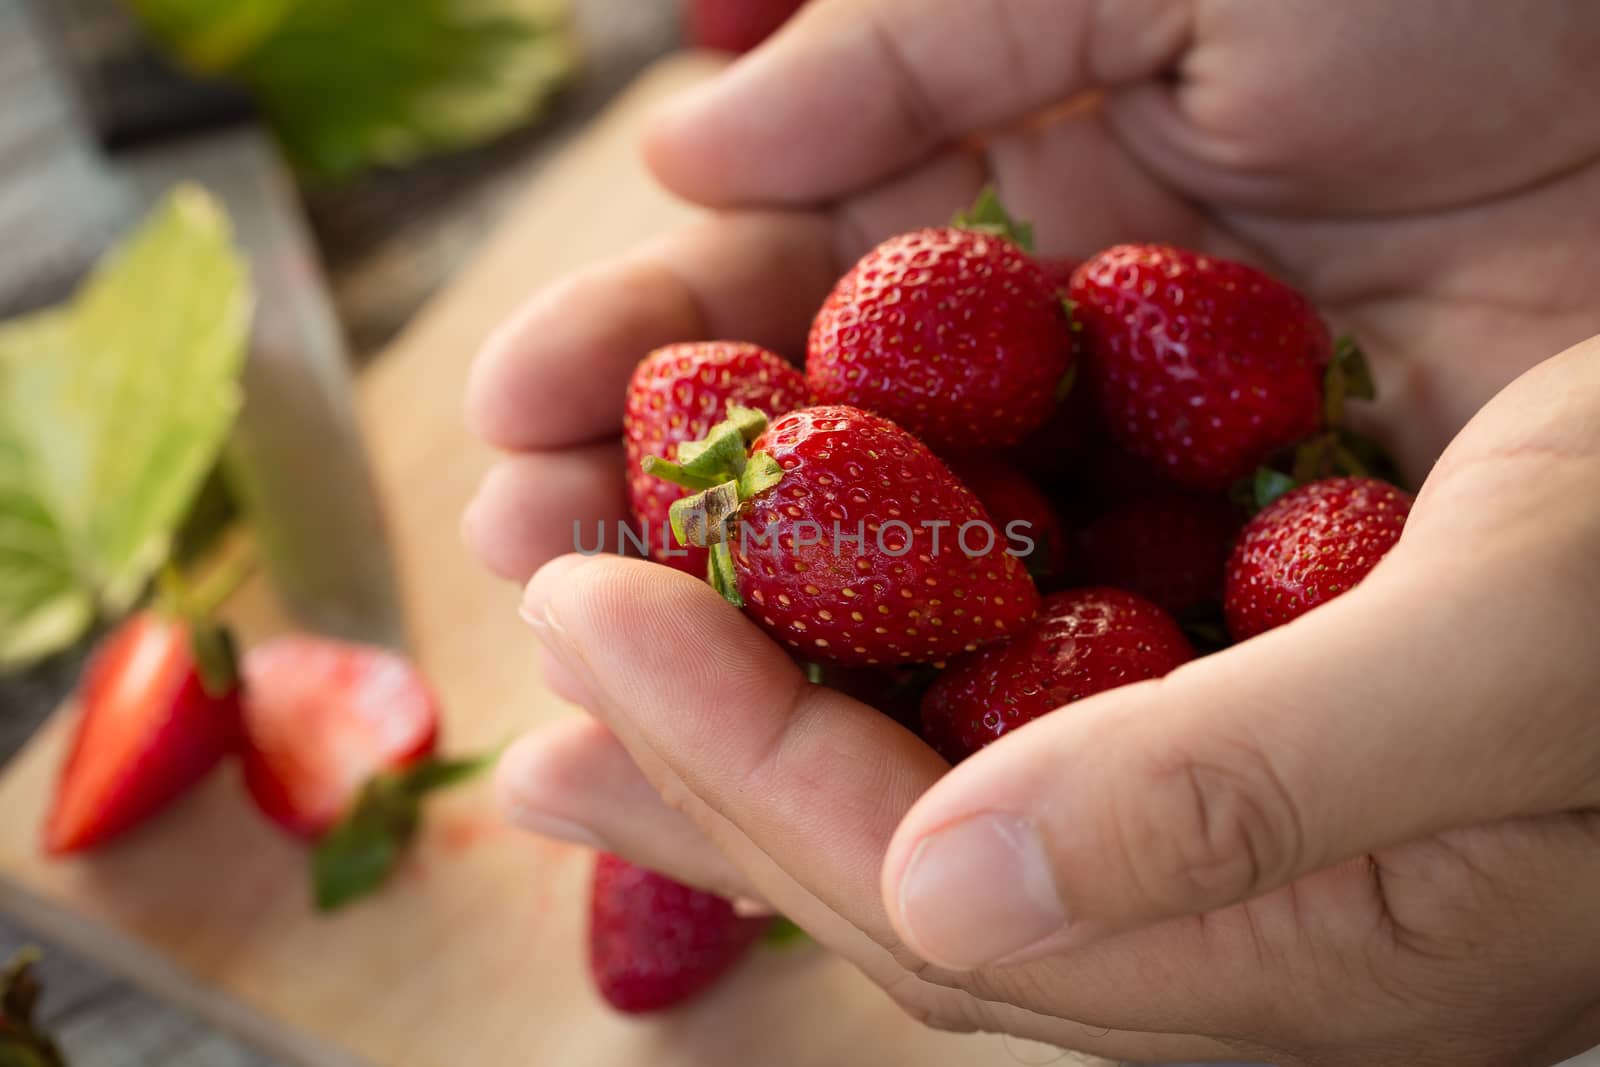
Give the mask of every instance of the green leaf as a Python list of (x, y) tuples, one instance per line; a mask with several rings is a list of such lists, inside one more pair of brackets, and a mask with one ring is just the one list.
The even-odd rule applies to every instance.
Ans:
[(1034, 235), (1032, 224), (1013, 218), (1005, 209), (994, 186), (989, 184), (982, 189), (970, 210), (957, 214), (951, 222), (955, 227), (986, 233), (1008, 239), (1030, 254), (1034, 251)]
[(336, 910), (375, 891), (387, 881), (421, 826), (421, 803), (429, 794), (470, 781), (491, 767), (501, 751), (497, 749), (484, 755), (456, 760), (431, 758), (401, 772), (381, 775), (369, 782), (346, 817), (320, 842), (313, 856), (313, 891), (317, 909), (326, 912)]
[(187, 185), (176, 190), (127, 241), (102, 262), (69, 305), (0, 326), (0, 667), (22, 664), (65, 647), (83, 634), (97, 615), (120, 616), (143, 593), (154, 570), (167, 558), (173, 535), (221, 450), (238, 406), (237, 377), (246, 348), (250, 304), (245, 266), (233, 248), (227, 219), (206, 192)]
[(307, 173), (322, 178), (343, 178), (371, 165), (401, 165), (427, 154), (477, 144), (535, 117), (572, 72), (576, 58), (562, 0), (238, 0), (128, 0), (154, 34), (195, 71), (235, 82), (249, 92), (294, 161)]

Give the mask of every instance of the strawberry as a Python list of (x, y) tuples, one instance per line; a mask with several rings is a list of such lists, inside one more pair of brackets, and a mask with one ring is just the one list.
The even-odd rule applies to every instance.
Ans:
[(1223, 607), (1229, 632), (1240, 641), (1284, 624), (1351, 589), (1370, 572), (1399, 539), (1414, 499), (1409, 493), (1376, 479), (1347, 477), (1322, 480), (1289, 491), (1263, 509), (1243, 527), (1228, 564)]
[(923, 738), (951, 763), (958, 762), (1009, 732), (1064, 705), (1112, 688), (1162, 676), (1193, 657), (1193, 650), (1174, 620), (1158, 606), (1134, 594), (1102, 586), (1065, 591), (1045, 598), (1038, 620), (1010, 639), (957, 660), (932, 684), (921, 703)]
[(429, 684), (406, 658), (384, 649), (299, 635), (282, 637), (252, 649), (243, 659), (245, 682), (243, 771), (248, 791), (261, 813), (291, 833), (319, 843), (314, 869), (317, 904), (327, 911), (375, 888), (388, 875), (419, 826), (421, 797), (471, 776), (484, 764), (481, 760), (450, 762), (435, 759), (441, 711)]
[(1220, 491), (1255, 470), (1274, 452), (1318, 432), (1324, 424), (1324, 377), (1334, 351), (1329, 333), (1307, 300), (1291, 288), (1244, 264), (1166, 246), (1120, 245), (1100, 253), (1078, 268), (1071, 285), (1074, 320), (1081, 326), (1086, 380), (1107, 428), (1123, 449), (1157, 466), (1169, 479), (1192, 489)]
[(1066, 299), (1069, 295), (1072, 276), (1081, 264), (1079, 260), (1068, 258), (1053, 258), (1039, 257), (1038, 263), (1059, 296)]
[(1097, 517), (1080, 531), (1077, 546), (1081, 574), (1090, 583), (1125, 589), (1149, 599), (1180, 618), (1203, 606), (1220, 604), (1223, 580), (1231, 544), (1240, 523), (1232, 505), (1222, 498), (1167, 492), (1135, 499)]
[(238, 743), (240, 732), (239, 690), (231, 644), (225, 632), (208, 624), (157, 611), (146, 611), (128, 618), (104, 639), (87, 669), (78, 694), (79, 717), (44, 833), (45, 850), (57, 856), (100, 846), (159, 813), (203, 779)]
[(1062, 579), (1067, 573), (1068, 541), (1062, 520), (1051, 502), (1029, 477), (1006, 462), (990, 457), (969, 457), (951, 462), (951, 468), (968, 488), (974, 492), (1000, 532), (1012, 531), (1033, 544), (1018, 541), (1018, 549), (1028, 547), (1020, 556), (1031, 575), (1040, 583)]
[(887, 419), (847, 406), (818, 406), (780, 416), (768, 426), (759, 413), (739, 408), (682, 465), (647, 459), (645, 470), (703, 491), (673, 505), (673, 528), (681, 540), (714, 545), (709, 574), (717, 590), (805, 660), (852, 665), (933, 662), (1003, 637), (1032, 619), (1039, 601), (1033, 583), (978, 500), (921, 441)]
[(653, 559), (699, 577), (706, 574), (706, 550), (673, 543), (667, 524), (670, 505), (687, 491), (641, 472), (640, 463), (647, 455), (676, 460), (679, 445), (705, 437), (712, 427), (726, 418), (729, 403), (762, 411), (770, 417), (806, 404), (808, 391), (801, 373), (781, 357), (752, 344), (732, 342), (702, 342), (669, 345), (650, 354), (637, 367), (626, 392), (624, 422), (629, 501), (634, 517), (645, 525)]
[(666, 1010), (697, 996), (733, 967), (768, 929), (769, 918), (740, 918), (727, 900), (687, 886), (609, 854), (597, 855), (592, 884), (589, 941), (591, 974), (602, 997), (618, 1011), (635, 1014)]
[(690, 0), (687, 13), (689, 38), (697, 47), (740, 54), (753, 49), (774, 33), (805, 4), (805, 0)]
[(808, 348), (806, 377), (818, 402), (855, 405), (892, 419), (937, 450), (960, 451), (1015, 444), (1050, 417), (1075, 362), (1074, 335), (1061, 300), (1048, 276), (1027, 252), (1028, 230), (1008, 218), (988, 191), (959, 226), (916, 231), (889, 239), (863, 257), (838, 283), (813, 322)]

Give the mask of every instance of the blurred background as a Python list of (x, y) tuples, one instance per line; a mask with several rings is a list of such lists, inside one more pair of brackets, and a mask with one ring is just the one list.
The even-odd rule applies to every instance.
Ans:
[[(690, 45), (739, 52), (762, 38), (799, 1), (546, 0), (0, 0), (0, 626), (0, 768), (13, 757), (70, 693), (96, 637), (141, 603), (163, 563), (204, 559), (243, 512), (259, 520), (266, 561), (310, 624), (326, 632), (396, 644), (402, 641), (383, 559), (358, 566), (330, 548), (319, 572), (304, 546), (319, 539), (359, 539), (377, 519), (348, 485), (366, 478), (351, 412), (351, 381), (470, 257), (532, 181), (652, 60)], [(264, 1065), (278, 1062), (46, 941), (44, 1018), (74, 1065)], [(350, 452), (325, 486), (290, 485), (308, 466), (260, 463), (297, 446), (297, 460)], [(254, 335), (219, 341), (230, 321), (217, 310), (255, 305)], [(0, 913), (0, 959), (40, 936)], [(205, 192), (172, 195), (191, 179)]]

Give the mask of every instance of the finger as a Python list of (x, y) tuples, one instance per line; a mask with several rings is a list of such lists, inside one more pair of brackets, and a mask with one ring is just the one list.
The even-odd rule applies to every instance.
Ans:
[(623, 391), (637, 363), (656, 347), (683, 340), (743, 339), (788, 353), (800, 351), (812, 315), (836, 276), (833, 221), (822, 215), (797, 214), (739, 214), (701, 221), (659, 239), (622, 259), (586, 270), (542, 292), (490, 337), (474, 363), (467, 391), (467, 417), (475, 433), (498, 447), (510, 450), (560, 448), (620, 434)]
[(784, 871), (855, 926), (893, 942), (875, 891), (883, 847), (912, 800), (947, 769), (943, 761), (890, 718), (837, 692), (807, 683), (797, 666), (743, 616), (693, 578), (634, 561), (569, 555), (544, 567), (526, 593), (525, 611), (554, 629), (541, 638), (597, 698), (598, 710), (627, 743), (632, 732), (708, 810), (730, 823)]
[(765, 47), (684, 98), (660, 117), (646, 145), (657, 175), (684, 196), (709, 204), (816, 202), (868, 185), (925, 157), (941, 146), (1018, 121), (1089, 88), (1126, 85), (1154, 75), (1176, 59), (1188, 38), (1190, 4), (1178, 0), (1013, 0), (947, 5), (932, 19), (921, 0), (835, 0), (813, 5)]
[(621, 443), (608, 443), (565, 451), (520, 455), (498, 462), (485, 476), (475, 496), (462, 516), (462, 536), (469, 548), (490, 571), (521, 584), (547, 560), (576, 549), (618, 551), (617, 524), (628, 516), (623, 489), (623, 461)]
[(574, 715), (521, 737), (501, 758), (494, 780), (501, 807), (516, 826), (535, 834), (607, 851), (690, 885), (731, 898), (756, 899), (753, 887), (684, 815), (667, 807), (608, 728), (587, 715)]
[[(1085, 944), (1108, 933), (1223, 907), (1373, 849), (1515, 814), (1565, 809), (1591, 774), (1596, 751), (1583, 686), (1575, 684), (1571, 643), (1550, 636), (1581, 631), (1581, 612), (1558, 582), (1515, 554), (1528, 543), (1519, 535), (1501, 552), (1486, 547), (1465, 556), (1397, 549), (1362, 586), (1285, 627), (1186, 666), (1162, 680), (1112, 691), (1044, 717), (966, 761), (922, 799), (897, 833), (885, 863), (883, 891), (897, 931), (919, 954), (953, 968)], [(1471, 619), (1494, 619), (1494, 626), (1462, 626)]]
[[(1065, 1016), (1089, 1026), (1129, 1031), (1202, 1032), (1218, 1012), (1241, 1000), (1271, 998), (1273, 975), (1263, 975), (1250, 923), (1237, 924), (1226, 937), (1210, 936), (1198, 926), (1176, 924), (1131, 934), (1067, 958), (989, 975), (939, 975), (929, 990), (914, 974), (921, 960), (903, 950), (877, 890), (884, 851), (907, 810), (949, 768), (918, 740), (886, 716), (837, 692), (807, 683), (788, 656), (702, 582), (662, 567), (609, 557), (566, 556), (541, 568), (525, 592), (524, 609), (544, 643), (593, 699), (589, 706), (612, 729), (656, 791), (695, 822), (762, 896), (907, 1004), (954, 1019), (974, 1008), (935, 990), (942, 984), (1046, 1016)], [(1036, 1019), (1030, 1037), (1068, 1042)]]

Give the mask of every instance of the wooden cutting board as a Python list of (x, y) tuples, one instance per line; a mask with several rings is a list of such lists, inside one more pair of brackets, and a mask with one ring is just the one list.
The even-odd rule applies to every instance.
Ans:
[[(0, 778), (0, 910), (282, 1056), (306, 1067), (567, 1067), (946, 1065), (1061, 1062), (1056, 1053), (991, 1037), (941, 1035), (916, 1026), (849, 966), (816, 949), (761, 953), (702, 1002), (654, 1021), (625, 1020), (602, 1007), (587, 982), (582, 959), (589, 853), (527, 838), (501, 823), (482, 785), (436, 802), (423, 840), (397, 883), (379, 897), (335, 918), (316, 918), (309, 908), (303, 852), (253, 815), (232, 772), (223, 774), (157, 824), (95, 858), (61, 864), (39, 856), (37, 827), (60, 760), (67, 711)], [(708, 73), (706, 61), (683, 58), (658, 66), (541, 177), (474, 265), (423, 314), (361, 381), (363, 416), (395, 546), (414, 647), (448, 707), (447, 742), (460, 751), (494, 744), (536, 723), (574, 712), (545, 691), (536, 674), (533, 639), (515, 616), (516, 590), (487, 577), (468, 557), (457, 536), (457, 518), (491, 457), (463, 428), (458, 413), (469, 359), (488, 329), (541, 285), (669, 227), (690, 214), (650, 184), (633, 148), (641, 119), (660, 98)], [(269, 589), (257, 585), (241, 592), (233, 612), (247, 639), (284, 628)]]

